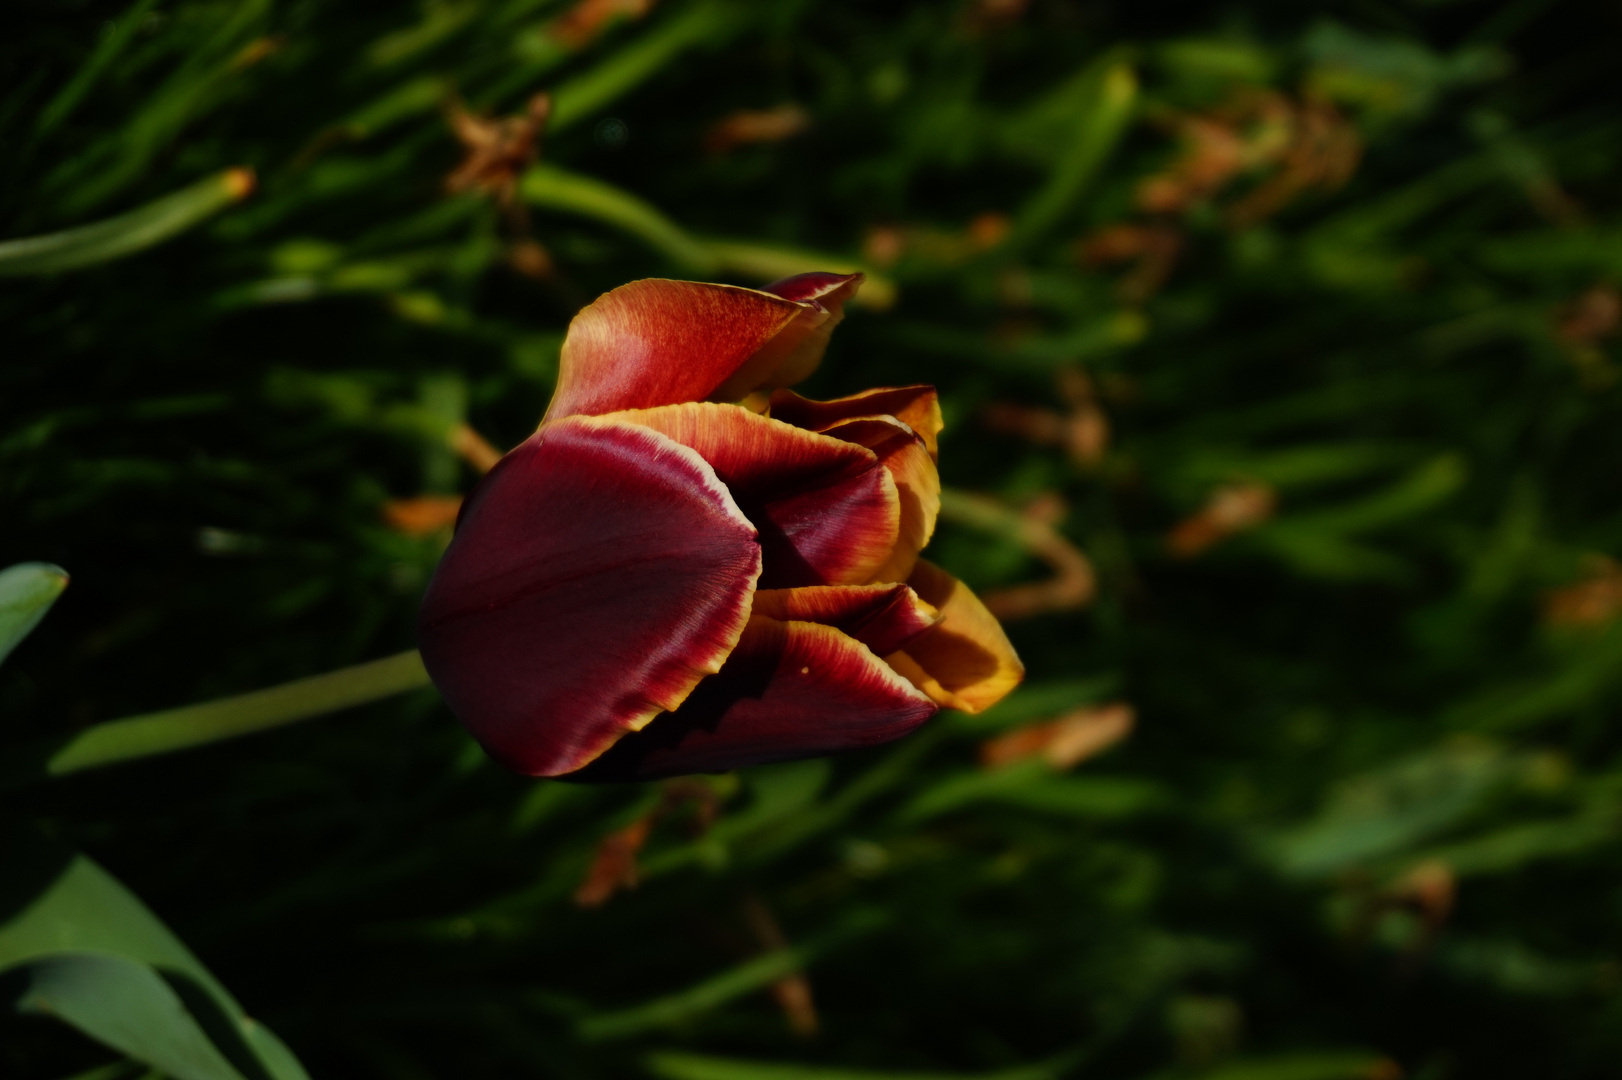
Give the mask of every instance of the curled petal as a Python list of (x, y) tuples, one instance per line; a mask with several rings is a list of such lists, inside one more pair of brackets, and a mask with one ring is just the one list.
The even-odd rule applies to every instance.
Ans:
[(866, 646), (877, 655), (884, 656), (904, 647), (939, 621), (939, 613), (904, 583), (883, 585), (811, 587), (788, 589), (761, 589), (756, 592), (751, 614), (783, 621), (813, 622), (832, 626)]
[(864, 279), (861, 273), (842, 274), (827, 272), (809, 272), (781, 279), (762, 287), (762, 291), (798, 302), (817, 301), (833, 311), (839, 312), (845, 302), (854, 296)]
[(886, 656), (886, 661), (938, 704), (975, 714), (993, 705), (1013, 689), (1023, 679), (1024, 669), (997, 620), (965, 585), (928, 561), (919, 560), (908, 582), (921, 597), (941, 612), (941, 623), (899, 652)]
[(765, 352), (775, 354), (760, 364), (761, 371), (771, 372), (742, 387), (734, 386), (735, 394), (719, 393), (714, 396), (719, 400), (732, 400), (755, 389), (793, 386), (812, 374), (820, 364), (833, 330), (842, 321), (844, 304), (857, 293), (865, 275), (813, 272), (786, 278), (763, 287), (762, 291), (813, 306), (827, 315), (821, 319), (803, 318), (772, 342)]
[(588, 781), (649, 779), (686, 773), (723, 771), (745, 766), (804, 758), (888, 742), (909, 733), (938, 711), (936, 704), (893, 671), (867, 648), (830, 625), (753, 617), (722, 672), (700, 684), (682, 707), (624, 738), (577, 777)]
[(794, 428), (732, 404), (690, 403), (612, 414), (611, 419), (647, 426), (698, 452), (711, 465), (749, 519), (759, 528), (765, 563), (760, 585), (770, 588), (866, 582), (892, 556), (899, 534), (902, 504), (894, 481), (875, 453), (858, 444)]
[(875, 571), (871, 580), (878, 582), (904, 581), (913, 570), (920, 552), (933, 536), (941, 504), (939, 472), (922, 439), (913, 429), (892, 416), (876, 416), (844, 421), (825, 430), (828, 436), (867, 447), (872, 450), (892, 476), (897, 488), (900, 512), (897, 542), (889, 558)]
[(777, 390), (770, 399), (770, 415), (786, 423), (809, 430), (823, 432), (845, 421), (877, 415), (889, 415), (901, 420), (921, 437), (932, 458), (938, 455), (937, 438), (944, 424), (934, 386), (920, 386), (875, 389), (843, 398), (822, 402), (811, 400), (787, 390)]
[(797, 301), (764, 291), (729, 286), (648, 278), (616, 288), (581, 310), (570, 324), (561, 353), (558, 385), (546, 416), (589, 415), (720, 397), (735, 399), (768, 382), (778, 367), (833, 315), (816, 300)]
[(555, 775), (579, 769), (624, 734), (682, 703), (701, 679), (720, 670), (746, 625), (762, 557), (756, 532), (710, 466), (693, 450), (645, 427), (581, 417), (549, 423), (501, 461), (472, 494), (421, 607), (419, 634), (424, 663), (452, 710), (495, 758), (525, 775)]

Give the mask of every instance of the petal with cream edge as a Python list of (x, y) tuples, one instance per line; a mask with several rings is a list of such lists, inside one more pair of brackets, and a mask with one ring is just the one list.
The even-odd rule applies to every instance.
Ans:
[(886, 743), (911, 732), (935, 714), (938, 706), (861, 644), (832, 626), (755, 616), (720, 674), (702, 683), (679, 709), (620, 741), (575, 778), (589, 781), (650, 779), (696, 772), (720, 772), (743, 766), (798, 759)]
[(701, 679), (720, 670), (745, 628), (762, 559), (755, 529), (700, 454), (647, 427), (582, 417), (549, 423), (501, 461), (473, 493), (422, 604), (419, 635), (425, 665), (454, 713), (496, 759), (529, 776), (568, 773), (589, 762), (622, 735), (681, 705)]
[(933, 629), (913, 641), (904, 650), (887, 656), (886, 661), (938, 704), (971, 713), (981, 712), (1006, 696), (1023, 679), (1024, 669), (998, 621), (968, 587), (927, 560), (920, 560), (907, 582), (919, 596), (939, 610), (942, 621)]
[(774, 391), (769, 402), (769, 415), (783, 422), (809, 430), (822, 432), (849, 420), (877, 415), (893, 416), (909, 426), (921, 437), (932, 458), (938, 457), (938, 436), (944, 425), (935, 387), (925, 385), (908, 387), (876, 389), (829, 401), (815, 401), (785, 389)]
[(732, 404), (690, 403), (610, 414), (608, 418), (649, 427), (698, 452), (713, 467), (747, 517), (758, 527), (765, 561), (760, 586), (774, 588), (824, 584), (857, 584), (867, 582), (894, 554), (901, 528), (901, 501), (894, 479), (877, 454), (855, 442), (832, 438), (782, 424)]
[[(561, 352), (558, 385), (546, 416), (597, 415), (622, 410), (713, 399), (734, 400), (761, 386), (785, 386), (778, 369), (814, 369), (843, 302), (841, 297), (832, 307), (817, 298), (793, 299), (763, 290), (663, 279), (644, 279), (613, 289), (580, 311), (570, 323)], [(845, 287), (853, 291), (861, 277), (853, 274)]]

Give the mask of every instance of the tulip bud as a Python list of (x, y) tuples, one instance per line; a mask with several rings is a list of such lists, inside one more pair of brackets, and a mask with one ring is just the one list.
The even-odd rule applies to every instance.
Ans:
[(886, 742), (911, 732), (943, 706), (978, 712), (1014, 688), (1024, 671), (995, 618), (965, 586), (917, 556), (933, 532), (941, 494), (935, 460), (940, 414), (932, 387), (887, 388), (820, 403), (777, 388), (764, 415), (734, 402), (754, 392), (789, 385), (814, 369), (861, 275), (805, 274), (760, 290), (657, 279), (634, 282), (606, 294), (576, 316), (564, 341), (557, 392), (537, 433), (503, 458), (471, 494), (420, 610), (421, 651), (429, 672), (458, 717), (494, 757), (521, 774), (597, 780), (645, 779), (807, 757)]

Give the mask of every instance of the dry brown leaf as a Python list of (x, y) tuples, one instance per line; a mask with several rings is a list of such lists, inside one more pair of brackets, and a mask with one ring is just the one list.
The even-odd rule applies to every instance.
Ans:
[(618, 892), (636, 887), (638, 880), (637, 855), (647, 839), (657, 814), (656, 810), (611, 833), (599, 842), (586, 876), (572, 897), (576, 905), (583, 908), (599, 908)]
[(982, 422), (992, 430), (1016, 436), (1040, 445), (1061, 447), (1076, 465), (1084, 469), (1091, 469), (1101, 463), (1108, 449), (1110, 430), (1108, 418), (1098, 403), (1096, 391), (1090, 377), (1079, 368), (1065, 368), (1059, 373), (1057, 381), (1060, 396), (1069, 409), (1062, 413), (1053, 409), (992, 402), (981, 413)]
[(976, 34), (998, 30), (1019, 22), (1026, 13), (1030, 0), (973, 0), (964, 14), (964, 26), (969, 33)]
[(1228, 537), (1261, 524), (1273, 515), (1277, 504), (1276, 491), (1269, 485), (1258, 483), (1236, 483), (1218, 488), (1199, 512), (1179, 523), (1167, 536), (1167, 547), (1175, 557), (1192, 558)]
[(653, 8), (654, 0), (581, 0), (569, 10), (554, 20), (547, 28), (548, 35), (570, 50), (578, 50), (588, 45), (616, 21), (640, 19)]
[(893, 225), (883, 225), (870, 228), (863, 243), (863, 253), (866, 260), (876, 266), (886, 268), (893, 266), (905, 254), (906, 238), (902, 229)]
[(1141, 180), (1137, 192), (1137, 206), (1148, 213), (1175, 213), (1211, 195), (1249, 165), (1251, 157), (1244, 138), (1230, 123), (1215, 117), (1188, 115), (1180, 118), (1176, 126), (1183, 143), (1182, 153), (1165, 170)]
[(448, 446), (460, 456), (472, 467), (482, 475), (489, 472), (503, 457), (503, 453), (467, 424), (461, 423), (452, 428), (447, 439)]
[(1228, 208), (1227, 219), (1232, 228), (1247, 228), (1275, 214), (1300, 194), (1310, 189), (1332, 191), (1344, 185), (1354, 173), (1362, 155), (1362, 140), (1357, 131), (1327, 101), (1307, 101), (1294, 110), (1289, 141), (1283, 152), (1280, 169)]
[(998, 768), (1039, 755), (1056, 770), (1067, 770), (1115, 745), (1130, 735), (1135, 723), (1135, 711), (1130, 704), (1117, 702), (1103, 705), (1082, 707), (1052, 720), (1025, 726), (986, 741), (980, 746), (980, 759), (983, 767)]
[[(782, 1010), (792, 1032), (803, 1039), (817, 1034), (820, 1024), (809, 980), (803, 971), (796, 971), (773, 982), (768, 990)], [(744, 917), (761, 948), (767, 952), (778, 952), (787, 948), (789, 943), (770, 909), (757, 894), (751, 893), (745, 896), (742, 904)]]
[(1409, 906), (1415, 909), (1430, 927), (1437, 928), (1446, 922), (1456, 904), (1458, 888), (1457, 876), (1450, 864), (1438, 859), (1428, 859), (1417, 864), (1387, 889), (1386, 898), (1389, 902)]
[(1543, 610), (1544, 622), (1550, 626), (1592, 628), (1606, 625), (1622, 614), (1622, 566), (1609, 557), (1600, 555), (1589, 558), (1588, 575), (1581, 581), (1546, 594)]
[(1117, 286), (1120, 299), (1130, 303), (1142, 303), (1154, 295), (1166, 282), (1180, 257), (1184, 244), (1182, 232), (1168, 225), (1117, 224), (1102, 229), (1081, 241), (1079, 255), (1086, 262), (1095, 266), (1134, 260), (1134, 266)]
[(796, 104), (788, 103), (766, 110), (741, 110), (733, 113), (712, 125), (705, 137), (705, 148), (713, 153), (723, 153), (742, 145), (777, 142), (787, 139), (804, 131), (810, 126), (811, 116), (805, 109)]
[(1592, 345), (1600, 340), (1615, 335), (1622, 326), (1622, 293), (1609, 284), (1598, 284), (1585, 291), (1563, 308), (1557, 316), (1556, 325), (1557, 333), (1564, 342), (1571, 345)]
[(720, 797), (713, 786), (698, 778), (675, 778), (664, 783), (658, 803), (636, 820), (604, 837), (599, 843), (588, 871), (573, 897), (577, 906), (588, 908), (600, 907), (618, 892), (635, 887), (638, 881), (637, 855), (645, 844), (654, 825), (685, 804), (694, 806), (693, 829), (696, 835), (707, 831), (718, 814)]
[(556, 265), (546, 248), (532, 239), (524, 239), (513, 244), (508, 250), (507, 255), (508, 263), (517, 273), (535, 280), (542, 281), (553, 279), (556, 273)]
[(1089, 559), (1055, 528), (1066, 512), (1063, 500), (1052, 493), (1033, 500), (1022, 513), (988, 497), (957, 491), (943, 491), (942, 517), (1008, 539), (1048, 565), (1055, 573), (1046, 581), (986, 591), (981, 598), (986, 607), (1003, 622), (1055, 611), (1073, 610), (1086, 605), (1094, 596), (1097, 581)]
[(450, 110), (447, 118), (453, 132), (466, 151), (463, 162), (446, 179), (445, 185), (448, 192), (481, 191), (491, 195), (505, 208), (516, 208), (517, 183), (522, 171), (538, 157), (538, 140), (551, 110), (550, 96), (540, 92), (531, 98), (524, 114), (499, 119), (479, 116), (456, 104)]
[(1346, 182), (1355, 171), (1362, 154), (1362, 136), (1329, 102), (1315, 99), (1296, 102), (1277, 92), (1248, 90), (1208, 114), (1171, 113), (1166, 120), (1181, 142), (1181, 153), (1162, 170), (1141, 180), (1136, 201), (1142, 211), (1159, 214), (1179, 213), (1194, 204), (1211, 199), (1236, 178), (1246, 173), (1266, 173), (1266, 178), (1229, 208), (1227, 218), (1236, 229), (1251, 226), (1280, 210), (1302, 192), (1310, 189), (1333, 190)]
[(967, 230), (967, 236), (971, 245), (978, 250), (989, 250), (998, 246), (1007, 238), (1012, 229), (1012, 221), (1006, 214), (994, 211), (980, 213), (970, 221)]
[(383, 505), (383, 519), (392, 529), (409, 536), (420, 537), (451, 528), (455, 523), (462, 504), (462, 497), (458, 495), (426, 495), (413, 498), (390, 500)]

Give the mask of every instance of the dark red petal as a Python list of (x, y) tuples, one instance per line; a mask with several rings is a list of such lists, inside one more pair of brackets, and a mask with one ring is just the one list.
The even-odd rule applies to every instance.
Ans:
[(576, 778), (591, 781), (650, 779), (687, 773), (724, 771), (745, 766), (798, 759), (884, 743), (908, 734), (935, 713), (938, 707), (863, 646), (829, 625), (754, 617), (720, 675), (703, 681), (681, 708), (622, 739)]
[(843, 274), (827, 272), (809, 272), (781, 279), (763, 287), (761, 290), (796, 302), (817, 301), (832, 309), (839, 306), (855, 295), (864, 278), (861, 273)]
[(712, 396), (793, 323), (826, 321), (828, 314), (815, 304), (794, 302), (766, 292), (729, 286), (647, 278), (616, 288), (580, 311), (571, 322), (562, 350), (557, 388), (546, 416), (553, 418), (579, 414), (596, 415), (619, 410), (701, 400)]
[(763, 587), (864, 583), (893, 556), (900, 531), (900, 502), (895, 483), (875, 453), (858, 444), (808, 432), (756, 414), (738, 405), (692, 403), (612, 414), (611, 419), (648, 426), (697, 451), (710, 464), (749, 519), (758, 527), (765, 560), (761, 581)]
[(887, 656), (885, 661), (941, 706), (978, 714), (1008, 694), (1023, 679), (1024, 669), (997, 619), (963, 583), (927, 561), (919, 560), (908, 582), (922, 598), (940, 611), (941, 621), (901, 651)]
[(551, 776), (581, 768), (622, 735), (682, 703), (701, 678), (718, 671), (743, 632), (762, 560), (755, 530), (699, 454), (650, 429), (600, 419), (574, 418), (548, 424), (502, 460), (473, 493), (422, 604), (418, 632), (425, 665), (454, 712), (491, 754), (516, 772)]
[(877, 415), (891, 415), (911, 427), (923, 440), (932, 458), (938, 455), (937, 437), (943, 425), (935, 388), (922, 385), (898, 388), (882, 388), (824, 402), (815, 401), (786, 390), (777, 390), (770, 399), (770, 416), (800, 428), (821, 432), (849, 420)]
[(936, 624), (940, 616), (933, 606), (921, 600), (909, 586), (902, 584), (861, 585), (756, 590), (751, 614), (783, 621), (790, 620), (819, 623), (832, 626), (865, 645), (879, 656), (885, 656), (903, 647)]
[(870, 580), (877, 582), (905, 581), (916, 564), (919, 553), (931, 539), (938, 519), (941, 487), (938, 470), (921, 437), (909, 426), (892, 416), (875, 416), (842, 422), (826, 429), (825, 435), (870, 448), (890, 473), (897, 487), (900, 512), (897, 542), (889, 558), (874, 573)]

